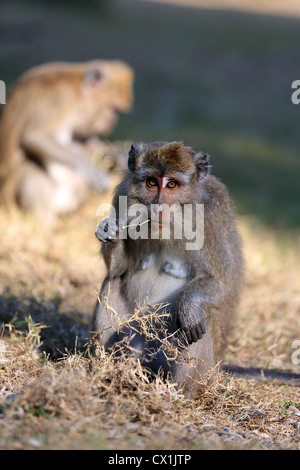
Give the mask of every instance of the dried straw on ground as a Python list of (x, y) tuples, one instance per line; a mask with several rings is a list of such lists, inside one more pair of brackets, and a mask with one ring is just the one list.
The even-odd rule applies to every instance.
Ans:
[[(96, 199), (72, 217), (60, 220), (55, 230), (40, 226), (29, 217), (17, 212), (1, 216), (0, 279), (1, 284), (0, 311), (2, 324), (0, 328), (0, 449), (199, 449), (203, 448), (300, 449), (300, 389), (282, 384), (233, 379), (215, 369), (201, 379), (204, 387), (196, 400), (186, 401), (173, 384), (164, 382), (160, 377), (151, 377), (135, 359), (124, 357), (116, 362), (113, 357), (98, 350), (92, 355), (86, 345), (91, 315), (105, 271), (97, 253), (99, 248), (94, 232), (97, 221), (95, 214)], [(243, 219), (241, 223), (248, 267), (246, 287), (226, 355), (226, 362), (234, 362), (240, 365), (276, 367), (299, 372), (299, 365), (291, 363), (292, 346), (300, 330), (300, 300), (298, 288), (297, 265), (299, 261), (298, 240), (279, 239), (264, 228), (253, 227), (252, 219)]]

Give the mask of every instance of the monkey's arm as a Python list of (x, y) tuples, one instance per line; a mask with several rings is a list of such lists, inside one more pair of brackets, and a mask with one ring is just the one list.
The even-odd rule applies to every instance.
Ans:
[(190, 344), (201, 339), (206, 330), (205, 319), (210, 311), (211, 307), (217, 307), (222, 301), (225, 295), (222, 283), (211, 275), (207, 274), (203, 274), (190, 282), (187, 285), (178, 295), (176, 310), (176, 319), (178, 327), (185, 333), (188, 343)]
[[(125, 208), (120, 208), (120, 197), (128, 195), (128, 187), (129, 183), (126, 179), (116, 187), (112, 203), (114, 210), (110, 215), (110, 216), (100, 221), (97, 226), (95, 235), (102, 243), (101, 252), (108, 270), (108, 274), (111, 279), (122, 275), (128, 270), (129, 261), (125, 251), (125, 239), (127, 238), (126, 233), (127, 219), (127, 203)], [(120, 232), (124, 234), (120, 239)]]
[(50, 163), (57, 162), (77, 170), (88, 183), (91, 186), (98, 191), (108, 190), (109, 186), (109, 178), (106, 172), (94, 167), (90, 161), (87, 155), (85, 155), (83, 150), (79, 153), (75, 152), (68, 148), (66, 149), (58, 143), (50, 136), (34, 131), (30, 131), (25, 133), (21, 140), (21, 145), (25, 152), (32, 155), (46, 168)]
[(127, 271), (128, 265), (128, 260), (125, 253), (124, 244), (124, 240), (119, 239), (119, 221), (109, 217), (107, 217), (99, 222), (96, 229), (95, 235), (102, 243), (101, 252), (108, 270), (108, 277), (111, 279), (121, 276)]

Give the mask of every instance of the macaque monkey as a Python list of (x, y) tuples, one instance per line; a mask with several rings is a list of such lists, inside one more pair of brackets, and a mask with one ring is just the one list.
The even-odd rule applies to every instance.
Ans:
[(119, 113), (126, 113), (131, 110), (133, 101), (133, 71), (128, 65), (120, 61), (97, 60), (84, 63), (55, 63), (39, 66), (30, 70), (21, 77), (9, 96), (0, 120), (0, 201), (8, 205), (14, 200), (23, 208), (44, 216), (54, 217), (58, 214), (74, 211), (85, 201), (89, 186), (100, 193), (107, 191), (110, 185), (110, 176), (107, 172), (93, 164), (90, 157), (91, 150), (87, 142), (90, 137), (108, 134), (116, 124)]
[[(100, 221), (96, 230), (96, 235), (102, 243), (102, 252), (108, 272), (102, 286), (94, 312), (92, 330), (97, 332), (100, 343), (106, 350), (113, 349), (116, 355), (125, 350), (140, 359), (143, 365), (155, 373), (162, 373), (178, 384), (188, 398), (194, 398), (200, 388), (199, 377), (221, 361), (232, 318), (238, 303), (243, 281), (243, 257), (240, 238), (237, 230), (232, 202), (224, 185), (209, 173), (208, 156), (194, 151), (180, 142), (162, 143), (154, 142), (131, 147), (128, 160), (128, 174), (116, 189), (110, 216)], [(255, 379), (277, 380), (300, 387), (300, 375), (283, 371), (222, 365), (222, 369), (232, 375)], [(161, 324), (154, 316), (145, 328), (139, 319), (152, 311), (163, 318)], [(172, 350), (172, 344), (179, 353), (177, 357)], [(203, 218), (197, 209), (204, 207)], [(153, 335), (150, 331), (157, 328), (159, 334)], [(186, 209), (189, 217), (181, 216)]]
[[(180, 142), (162, 143), (154, 142), (147, 144), (143, 143), (130, 147), (128, 163), (129, 173), (116, 189), (113, 204), (115, 215), (99, 222), (96, 233), (102, 244), (102, 253), (108, 270), (94, 312), (92, 330), (99, 332), (100, 343), (106, 350), (129, 337), (129, 347), (133, 354), (140, 358), (142, 364), (156, 373), (162, 372), (180, 386), (188, 398), (194, 397), (198, 390), (197, 379), (221, 360), (231, 320), (238, 303), (243, 277), (243, 255), (231, 200), (225, 187), (219, 180), (209, 174), (208, 155), (194, 151)], [(190, 360), (177, 362), (168, 358), (158, 339), (150, 339), (140, 330), (138, 321), (114, 329), (114, 316), (110, 312), (116, 311), (122, 324), (133, 315), (134, 309), (145, 304), (148, 310), (159, 304), (164, 305), (160, 312), (168, 313), (164, 332), (183, 354), (188, 353)], [(127, 199), (127, 213), (122, 207), (125, 195)], [(138, 217), (132, 218), (133, 208), (139, 211)]]

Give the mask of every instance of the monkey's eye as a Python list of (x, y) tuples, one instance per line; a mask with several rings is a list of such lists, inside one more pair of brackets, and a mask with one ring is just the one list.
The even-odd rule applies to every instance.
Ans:
[(178, 183), (174, 180), (172, 180), (168, 182), (166, 186), (167, 188), (172, 189), (173, 189), (178, 186)]
[(146, 182), (147, 186), (149, 187), (153, 187), (158, 186), (158, 183), (156, 178), (151, 177), (147, 179)]

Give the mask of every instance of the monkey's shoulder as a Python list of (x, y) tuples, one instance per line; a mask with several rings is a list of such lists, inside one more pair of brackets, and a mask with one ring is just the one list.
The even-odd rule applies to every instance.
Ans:
[(215, 200), (217, 199), (224, 198), (224, 196), (229, 199), (230, 199), (230, 197), (229, 192), (227, 187), (219, 178), (214, 175), (209, 174), (203, 181), (201, 187), (207, 192), (208, 196)]
[(204, 180), (201, 185), (201, 199), (204, 205), (205, 211), (208, 211), (213, 214), (217, 217), (221, 216), (230, 217), (234, 216), (235, 210), (235, 205), (233, 200), (226, 185), (222, 182), (214, 175), (209, 175)]

